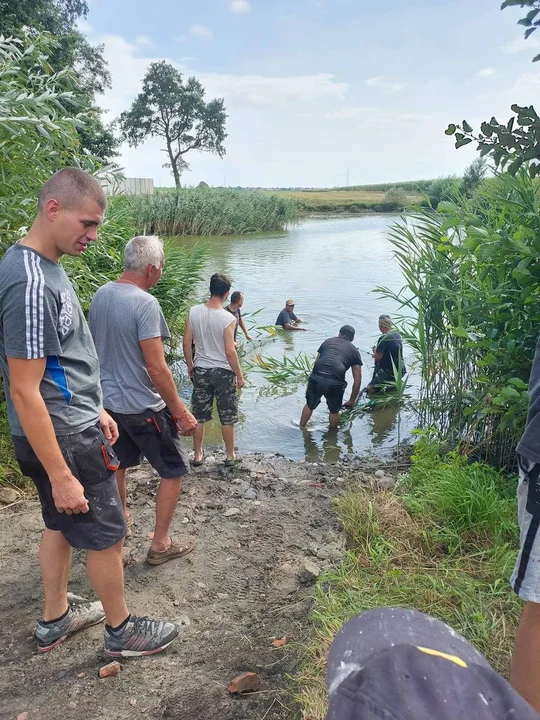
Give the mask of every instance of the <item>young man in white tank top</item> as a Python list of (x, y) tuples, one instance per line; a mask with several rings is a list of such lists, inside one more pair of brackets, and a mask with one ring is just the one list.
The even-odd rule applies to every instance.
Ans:
[(238, 419), (238, 401), (237, 390), (243, 387), (245, 383), (236, 350), (234, 339), (234, 333), (236, 326), (236, 318), (224, 309), (223, 305), (229, 294), (231, 284), (228, 278), (218, 273), (213, 275), (210, 281), (210, 300), (205, 304), (195, 306), (191, 309), (184, 333), (183, 350), (189, 374), (193, 381), (192, 409), (198, 424), (194, 437), (194, 466), (201, 466), (204, 461), (203, 446), (205, 423), (211, 420), (214, 397), (216, 401), (226, 450), (225, 466), (232, 467), (240, 461), (235, 455), (235, 425)]

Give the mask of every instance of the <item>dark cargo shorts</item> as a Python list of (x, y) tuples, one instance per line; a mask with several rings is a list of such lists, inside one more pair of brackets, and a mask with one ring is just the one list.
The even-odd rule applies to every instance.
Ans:
[(343, 404), (343, 398), (347, 383), (344, 381), (340, 383), (317, 375), (311, 375), (309, 379), (306, 394), (306, 403), (311, 410), (315, 410), (320, 403), (322, 397), (325, 397), (329, 412), (333, 414), (338, 413)]
[(168, 408), (159, 411), (147, 410), (143, 413), (133, 414), (122, 414), (107, 410), (117, 423), (119, 430), (119, 437), (114, 447), (120, 462), (120, 470), (136, 466), (141, 463), (144, 455), (161, 478), (172, 479), (183, 476), (189, 471), (189, 463), (182, 447), (179, 432)]
[(70, 515), (58, 512), (55, 505), (48, 475), (25, 436), (12, 436), (17, 459), (23, 474), (32, 479), (36, 486), (40, 498), (44, 523), (48, 529), (61, 532), (73, 548), (99, 551), (107, 549), (122, 540), (128, 532), (114, 474), (119, 462), (114, 451), (98, 426), (92, 426), (82, 432), (56, 438), (71, 473), (80, 481), (84, 488), (84, 493), (89, 505), (89, 512)]
[(232, 425), (238, 421), (238, 401), (235, 374), (230, 370), (222, 368), (194, 368), (193, 380), (192, 410), (195, 417), (199, 423), (205, 423), (211, 420), (212, 416), (213, 402), (215, 396), (220, 421), (222, 425)]

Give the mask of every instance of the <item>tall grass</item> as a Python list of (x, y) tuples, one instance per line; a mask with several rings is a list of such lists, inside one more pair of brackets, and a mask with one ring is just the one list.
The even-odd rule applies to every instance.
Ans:
[(304, 709), (304, 717), (323, 720), (326, 710), (325, 663), (331, 641), (342, 625), (355, 614), (381, 606), (398, 606), (416, 608), (446, 622), (472, 642), (501, 675), (508, 671), (511, 649), (520, 611), (520, 602), (510, 589), (507, 581), (518, 547), (518, 532), (515, 517), (515, 501), (508, 500), (515, 492), (515, 477), (505, 477), (489, 466), (469, 463), (455, 454), (441, 454), (440, 447), (424, 437), (417, 444), (410, 471), (400, 482), (396, 493), (378, 492), (364, 484), (354, 485), (336, 501), (337, 513), (348, 540), (349, 549), (341, 564), (321, 577), (316, 587), (313, 614), (313, 633), (298, 680), (297, 696)]
[(133, 215), (137, 224), (144, 233), (176, 236), (185, 235), (198, 236), (239, 235), (257, 232), (284, 230), (287, 225), (297, 220), (300, 214), (294, 201), (266, 192), (228, 189), (194, 188), (178, 190), (161, 190), (152, 195), (131, 197), (130, 201)]
[(484, 185), (472, 201), (459, 196), (455, 202), (439, 205), (439, 213), (423, 210), (395, 225), (390, 240), (407, 284), (397, 293), (381, 288), (381, 292), (401, 304), (407, 317), (403, 322), (407, 342), (412, 346), (421, 362), (420, 416), (423, 425), (437, 425), (449, 442), (501, 466), (511, 466), (514, 461), (514, 449), (524, 427), (528, 403), (527, 384), (537, 339), (540, 314), (540, 269), (536, 261), (540, 248), (540, 186), (523, 172), (514, 177), (502, 175)]

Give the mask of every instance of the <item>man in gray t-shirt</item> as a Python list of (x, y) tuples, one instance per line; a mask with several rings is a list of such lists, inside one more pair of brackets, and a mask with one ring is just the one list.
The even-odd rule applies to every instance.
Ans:
[(187, 554), (195, 547), (193, 537), (174, 543), (169, 536), (169, 528), (181, 490), (182, 478), (188, 471), (189, 465), (181, 445), (180, 434), (189, 435), (195, 432), (197, 422), (180, 399), (171, 373), (166, 363), (163, 342), (170, 334), (157, 299), (147, 292), (161, 277), (164, 261), (163, 245), (159, 238), (140, 236), (132, 239), (125, 248), (124, 259), (125, 271), (117, 281), (108, 283), (99, 289), (92, 300), (89, 316), (90, 329), (94, 338), (100, 363), (101, 379), (105, 407), (118, 424), (120, 436), (114, 448), (120, 461), (116, 476), (128, 527), (132, 523), (127, 508), (126, 469), (139, 465), (144, 455), (161, 477), (156, 504), (156, 521), (152, 543), (147, 555), (147, 562), (154, 566)]
[[(166, 648), (179, 634), (174, 624), (131, 616), (125, 602), (121, 550), (127, 529), (113, 472), (118, 463), (111, 445), (119, 437), (116, 423), (102, 408), (96, 351), (75, 293), (59, 261), (64, 254), (80, 257), (97, 237), (97, 227), (102, 223), (107, 203), (98, 181), (77, 168), (66, 168), (51, 176), (40, 192), (37, 215), (27, 235), (6, 252), (0, 264), (0, 367), (5, 385), (13, 443), (21, 471), (33, 480), (39, 495), (45, 527), (41, 540), (40, 562), (45, 598), (44, 613), (34, 632), (39, 652), (51, 651), (73, 633), (106, 620), (104, 639), (105, 653), (114, 656), (151, 654)], [(87, 572), (101, 601), (70, 606), (67, 593), (73, 547), (87, 551)]]

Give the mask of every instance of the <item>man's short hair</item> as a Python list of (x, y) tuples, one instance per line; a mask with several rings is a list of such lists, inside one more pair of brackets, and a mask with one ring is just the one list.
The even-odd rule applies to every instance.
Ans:
[(379, 320), (378, 321), (380, 326), (389, 329), (393, 328), (392, 327), (392, 321), (389, 315), (385, 314), (383, 314), (379, 316)]
[(224, 274), (216, 273), (211, 277), (210, 282), (210, 292), (211, 296), (224, 297), (231, 287), (231, 282)]
[(155, 236), (136, 236), (129, 241), (124, 250), (124, 267), (126, 271), (131, 271), (139, 273), (144, 273), (149, 265), (153, 265), (157, 270), (162, 266), (164, 259), (164, 254), (163, 243), (159, 237)]
[(242, 295), (241, 291), (234, 291), (231, 295), (230, 297), (231, 303), (235, 304), (239, 302), (241, 300), (242, 296)]
[(350, 325), (343, 325), (339, 331), (339, 335), (351, 341), (354, 340), (355, 334), (355, 328)]
[(58, 171), (47, 180), (42, 187), (38, 201), (38, 210), (42, 211), (49, 200), (54, 199), (64, 208), (72, 209), (85, 199), (90, 199), (96, 202), (103, 211), (107, 208), (107, 199), (98, 181), (92, 176), (78, 168), (68, 167)]

